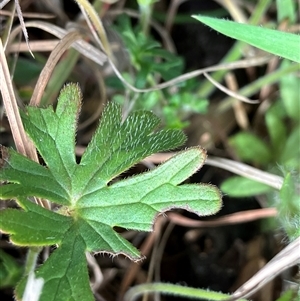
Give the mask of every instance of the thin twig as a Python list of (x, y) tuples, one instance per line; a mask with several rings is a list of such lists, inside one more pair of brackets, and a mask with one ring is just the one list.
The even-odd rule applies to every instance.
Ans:
[(23, 125), (20, 115), (12, 83), (2, 43), (2, 40), (0, 38), (0, 68), (1, 90), (2, 98), (12, 133), (13, 138), (18, 152), (38, 162), (38, 158), (34, 147), (32, 143), (26, 134)]
[(263, 208), (261, 209), (249, 210), (235, 213), (226, 215), (212, 220), (206, 221), (200, 221), (185, 217), (179, 214), (173, 212), (167, 213), (168, 218), (175, 224), (187, 227), (191, 227), (195, 228), (202, 227), (200, 228), (211, 227), (216, 227), (228, 225), (244, 223), (249, 222), (260, 219), (272, 217), (276, 216), (277, 212), (276, 208)]
[(34, 56), (31, 50), (29, 43), (29, 39), (26, 27), (24, 21), (21, 9), (19, 2), (19, 0), (14, 0), (15, 2), (16, 9), (20, 23), (23, 33), (24, 37), (28, 47), (28, 50), (32, 56), (33, 58)]
[(299, 250), (300, 242), (300, 237), (292, 242), (287, 246), (270, 261), (261, 269), (249, 280), (245, 283), (237, 290), (233, 293), (231, 297), (226, 301), (235, 301), (241, 298), (248, 298), (281, 273), (287, 269), (300, 263), (300, 254)]
[(231, 90), (230, 90), (213, 79), (210, 75), (205, 72), (203, 72), (203, 75), (213, 84), (220, 90), (228, 95), (246, 103), (255, 104), (259, 103), (259, 100), (252, 100), (240, 94)]
[(109, 58), (108, 60), (117, 77), (121, 80), (124, 85), (133, 91), (137, 93), (150, 92), (163, 89), (170, 87), (187, 80), (201, 75), (205, 72), (209, 72), (221, 70), (231, 70), (240, 68), (244, 68), (252, 66), (256, 66), (264, 64), (270, 59), (270, 56), (251, 58), (234, 62), (226, 63), (221, 64), (201, 69), (186, 73), (173, 79), (161, 84), (159, 84), (151, 88), (145, 89), (139, 89), (133, 86), (126, 81), (121, 74), (113, 62)]
[[(232, 160), (216, 157), (209, 156), (206, 160), (205, 164), (216, 167), (224, 169), (247, 178), (263, 183), (272, 187), (279, 190), (281, 187), (283, 182), (283, 178), (279, 176), (260, 170), (246, 164)], [(149, 156), (143, 160), (149, 161), (155, 163), (160, 163), (165, 161), (177, 153), (159, 153)]]
[[(75, 41), (72, 47), (96, 63), (102, 66), (106, 60), (106, 55), (102, 52), (93, 46), (82, 39), (80, 39)], [(41, 29), (61, 39), (72, 30), (67, 30), (46, 22), (42, 21), (32, 21), (25, 23), (26, 27), (32, 27)], [(20, 26), (16, 27), (11, 33), (9, 41), (13, 41), (17, 34), (20, 32), (21, 28)], [(10, 48), (8, 47), (7, 51), (9, 52)]]

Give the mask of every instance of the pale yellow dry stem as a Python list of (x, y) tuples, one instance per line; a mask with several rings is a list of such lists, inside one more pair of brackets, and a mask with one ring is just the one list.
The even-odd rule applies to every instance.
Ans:
[[(106, 60), (106, 55), (102, 52), (88, 43), (81, 39), (77, 40), (76, 40), (72, 46), (74, 48), (81, 53), (96, 63), (100, 65), (103, 65)], [(30, 21), (32, 22), (27, 22), (25, 23), (26, 27), (31, 27), (38, 28), (44, 30), (61, 39), (70, 31), (68, 31), (52, 24), (46, 22), (40, 21)], [(17, 26), (11, 33), (9, 40), (9, 44), (6, 51), (9, 52), (10, 50), (10, 45), (15, 38), (18, 33), (20, 32), (21, 28), (20, 26)]]
[[(249, 128), (249, 121), (246, 109), (245, 108), (244, 104), (239, 101), (234, 101), (232, 104), (233, 109), (237, 124), (239, 125), (241, 129), (245, 130)], [(238, 83), (236, 77), (233, 72), (228, 72), (225, 76), (225, 81), (230, 90), (234, 91), (238, 91), (239, 87), (238, 88)]]
[[(236, 174), (256, 181), (262, 183), (274, 188), (280, 190), (283, 182), (283, 178), (279, 176), (266, 172), (243, 163), (232, 160), (216, 157), (209, 156), (206, 160), (205, 164), (216, 167), (224, 169)], [(152, 162), (157, 164), (167, 160), (176, 154), (175, 152), (171, 153), (158, 153), (150, 156), (143, 160)]]
[(215, 0), (219, 5), (224, 7), (229, 13), (233, 19), (235, 21), (241, 23), (247, 23), (247, 17), (243, 11), (240, 7), (238, 1), (234, 0)]
[[(20, 115), (17, 103), (15, 96), (11, 79), (1, 39), (0, 40), (0, 74), (1, 92), (5, 109), (10, 126), (13, 138), (18, 152), (31, 159), (36, 162), (39, 162), (35, 147), (32, 142), (26, 134), (23, 125)], [(36, 203), (46, 208), (50, 208), (49, 202), (34, 197)]]
[(214, 85), (221, 91), (225, 93), (230, 96), (235, 98), (246, 103), (254, 104), (259, 103), (259, 100), (252, 100), (242, 95), (241, 95), (234, 91), (230, 90), (215, 80), (205, 72), (203, 72), (203, 75)]
[(19, 2), (19, 0), (14, 0), (15, 5), (17, 13), (22, 30), (24, 36), (28, 47), (28, 50), (32, 56), (33, 58), (34, 56), (30, 48), (28, 35), (26, 27), (24, 21), (21, 9)]
[[(32, 41), (30, 42), (31, 48), (33, 52), (50, 52), (56, 47), (59, 42), (59, 40), (58, 39), (54, 39), (52, 40), (36, 41)], [(19, 43), (15, 43), (11, 45), (10, 44), (9, 51), (10, 53), (19, 52), (28, 52), (27, 44), (23, 42)]]
[(250, 58), (238, 61), (227, 63), (220, 64), (205, 68), (186, 73), (171, 80), (147, 89), (138, 89), (127, 82), (122, 76), (112, 61), (109, 58), (108, 60), (112, 67), (116, 75), (122, 82), (124, 84), (131, 90), (137, 93), (149, 92), (158, 90), (170, 87), (187, 80), (201, 75), (205, 72), (207, 73), (210, 72), (222, 70), (232, 70), (242, 68), (247, 68), (253, 66), (259, 66), (264, 64), (268, 62), (271, 56), (267, 55), (268, 56)]
[(13, 86), (10, 75), (1, 38), (0, 41), (0, 58), (1, 64), (0, 69), (1, 91), (6, 112), (11, 129), (13, 138), (18, 152), (28, 157), (37, 162), (38, 162), (38, 158), (34, 147), (32, 143), (26, 134), (21, 119), (19, 112), (17, 103), (14, 92)]
[[(55, 15), (39, 13), (22, 13), (23, 17), (26, 18), (32, 18), (47, 19), (51, 19), (55, 18)], [(4, 10), (0, 10), (0, 16), (10, 16), (15, 17), (14, 13)]]
[(266, 172), (243, 163), (227, 159), (214, 157), (207, 158), (206, 164), (211, 166), (215, 166), (232, 172), (239, 175), (262, 183), (279, 190), (282, 188), (283, 178), (279, 176)]
[(80, 34), (78, 32), (74, 31), (70, 32), (62, 39), (51, 53), (39, 77), (31, 98), (30, 103), (31, 106), (38, 106), (44, 93), (44, 91), (52, 73), (56, 65), (63, 54), (70, 46), (72, 44), (77, 40), (81, 38)]
[(300, 237), (293, 241), (288, 245), (270, 261), (249, 280), (233, 293), (231, 297), (227, 301), (235, 301), (241, 298), (248, 298), (281, 273), (287, 269), (296, 265), (300, 263), (300, 254), (299, 250), (300, 244)]
[(86, 0), (75, 0), (79, 6), (82, 10), (86, 11), (86, 12), (95, 28), (103, 45), (103, 49), (108, 56), (108, 57), (112, 58), (112, 52), (110, 48), (110, 46), (101, 20), (97, 14), (93, 6)]
[[(6, 51), (6, 48), (9, 38), (13, 23), (15, 15), (15, 5), (13, 5), (11, 9), (10, 15), (8, 21), (7, 19), (6, 25), (2, 34), (1, 38), (3, 41), (4, 48)], [(28, 51), (28, 46), (27, 49)]]
[(2, 9), (5, 5), (9, 3), (10, 0), (2, 0), (2, 2), (0, 4), (0, 9)]

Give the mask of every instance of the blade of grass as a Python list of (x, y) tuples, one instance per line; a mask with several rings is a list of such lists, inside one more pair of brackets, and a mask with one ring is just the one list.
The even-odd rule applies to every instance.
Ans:
[(41, 100), (44, 93), (45, 88), (49, 81), (51, 75), (57, 63), (63, 54), (70, 46), (73, 43), (81, 37), (78, 32), (72, 31), (74, 32), (69, 32), (60, 42), (54, 49), (51, 53), (48, 59), (46, 64), (43, 69), (40, 75), (34, 90), (30, 101), (30, 105), (33, 106), (39, 106)]
[(74, 49), (69, 49), (67, 53), (61, 61), (56, 65), (52, 75), (47, 84), (47, 88), (43, 94), (41, 102), (42, 107), (43, 106), (53, 104), (59, 93), (61, 88), (68, 78), (77, 62), (79, 57), (80, 57), (80, 53), (78, 52)]
[(242, 41), (255, 47), (263, 50), (278, 56), (300, 63), (300, 53), (299, 49), (300, 43), (300, 37), (295, 34), (267, 28), (234, 22), (232, 21), (213, 18), (202, 16), (192, 16), (206, 25), (223, 34), (232, 38)]
[(11, 14), (9, 16), (8, 22), (7, 22), (5, 27), (4, 25), (4, 31), (1, 36), (1, 38), (3, 41), (4, 48), (6, 51), (7, 42), (8, 44), (9, 37), (13, 23), (15, 15), (15, 5), (14, 3), (11, 9)]
[[(272, 3), (272, 1), (270, 0), (260, 0), (256, 6), (251, 17), (249, 19), (249, 24), (256, 25), (257, 25), (266, 11)], [(231, 62), (237, 60), (242, 56), (241, 48), (242, 50), (244, 46), (245, 48), (245, 43), (239, 41), (234, 44), (234, 45), (222, 60), (222, 63)], [(200, 98), (206, 98), (214, 91), (215, 87), (208, 81), (204, 81), (202, 84), (201, 82), (198, 92)], [(226, 70), (222, 70), (216, 72), (211, 75), (213, 79), (217, 81), (217, 82), (221, 82), (226, 72)]]
[(0, 60), (1, 64), (0, 68), (1, 88), (1, 92), (6, 112), (12, 133), (13, 138), (17, 149), (20, 153), (38, 162), (38, 158), (34, 147), (31, 141), (26, 134), (21, 120), (17, 103), (7, 63), (1, 38), (0, 40)]
[(103, 45), (104, 50), (108, 56), (112, 59), (113, 58), (111, 49), (105, 31), (104, 27), (101, 20), (97, 14), (93, 6), (86, 0), (75, 0), (81, 9), (85, 11), (89, 17), (96, 30)]
[[(12, 83), (2, 43), (2, 41), (0, 38), (0, 68), (1, 90), (4, 105), (9, 123), (14, 141), (18, 152), (28, 157), (34, 161), (39, 162), (36, 150), (32, 142), (26, 134), (23, 125), (20, 115), (19, 110)], [(50, 208), (49, 202), (46, 200), (42, 200), (38, 198), (34, 198), (35, 202), (45, 208)]]

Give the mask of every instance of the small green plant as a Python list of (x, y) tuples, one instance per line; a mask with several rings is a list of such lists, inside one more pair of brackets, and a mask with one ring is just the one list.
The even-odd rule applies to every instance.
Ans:
[[(0, 227), (3, 232), (10, 234), (11, 241), (16, 245), (30, 247), (34, 253), (37, 247), (56, 245), (57, 247), (43, 265), (36, 270), (35, 278), (42, 278), (44, 283), (39, 301), (94, 300), (90, 287), (85, 252), (103, 252), (115, 255), (122, 254), (135, 261), (142, 258), (137, 249), (114, 230), (114, 227), (144, 231), (151, 231), (156, 215), (172, 208), (182, 208), (200, 215), (209, 215), (219, 211), (221, 204), (220, 193), (216, 187), (203, 184), (198, 185), (188, 184), (177, 186), (201, 167), (204, 162), (206, 155), (203, 149), (196, 147), (183, 151), (152, 171), (117, 182), (110, 182), (117, 176), (142, 159), (153, 153), (177, 147), (185, 141), (185, 136), (180, 130), (155, 130), (161, 121), (149, 111), (135, 111), (122, 122), (121, 109), (116, 103), (110, 103), (105, 107), (99, 126), (79, 163), (75, 160), (75, 140), (76, 124), (81, 105), (81, 95), (78, 86), (70, 83), (61, 92), (55, 112), (51, 106), (45, 109), (34, 107), (28, 107), (22, 118), (26, 131), (33, 141), (44, 161), (44, 167), (11, 149), (1, 148), (2, 154), (0, 180), (5, 182), (0, 191), (0, 199), (15, 199), (22, 209), (5, 209), (0, 212)], [(51, 211), (37, 205), (32, 200), (33, 196), (48, 200), (56, 205), (55, 210)], [(21, 299), (26, 283), (26, 277), (19, 284), (16, 290), (17, 299)]]
[[(239, 158), (254, 165), (262, 167), (274, 173), (280, 173), (285, 175), (291, 172), (296, 175), (300, 173), (300, 168), (299, 161), (300, 151), (299, 147), (300, 141), (300, 123), (299, 92), (300, 82), (295, 75), (290, 74), (283, 77), (280, 81), (280, 95), (266, 112), (264, 120), (266, 131), (263, 137), (256, 132), (249, 130), (241, 131), (229, 138), (229, 143), (235, 151)], [(269, 192), (271, 188), (266, 185), (240, 177), (235, 176), (225, 181), (221, 189), (232, 196), (242, 197)], [(282, 62), (282, 69), (292, 64), (286, 60)]]
[[(236, 152), (239, 158), (244, 161), (263, 167), (274, 173), (284, 173), (284, 183), (279, 193), (275, 192), (279, 200), (276, 205), (279, 213), (279, 221), (288, 235), (289, 239), (293, 240), (300, 236), (300, 227), (299, 222), (300, 218), (299, 197), (297, 190), (297, 181), (300, 171), (299, 159), (300, 151), (299, 147), (300, 143), (300, 108), (299, 104), (300, 82), (295, 74), (291, 73), (281, 77), (279, 82), (280, 92), (279, 96), (270, 108), (266, 111), (265, 120), (265, 126), (267, 131), (269, 143), (265, 139), (250, 131), (241, 131), (229, 138), (229, 143)], [(287, 60), (288, 59), (300, 63), (300, 55), (299, 51), (300, 37), (297, 35), (255, 26), (200, 16), (195, 16), (196, 19), (230, 37), (235, 38), (267, 51), (272, 54), (278, 55), (287, 59), (281, 60), (280, 69), (292, 66), (294, 63)], [(237, 176), (227, 179), (221, 186), (221, 190), (225, 193), (237, 197), (242, 197), (255, 195), (265, 193), (272, 191), (271, 187), (255, 181)], [(292, 15), (285, 15), (292, 20)], [(300, 66), (298, 63), (298, 71)]]
[[(150, 36), (142, 32), (139, 25), (132, 27), (130, 20), (127, 16), (123, 16), (118, 19), (118, 24), (115, 28), (120, 35), (127, 49), (132, 69), (130, 73), (123, 74), (131, 84), (140, 89), (150, 88), (156, 85), (160, 80), (167, 81), (182, 74), (184, 70), (184, 62), (182, 58), (162, 48), (160, 44)], [(194, 80), (190, 80), (182, 83), (176, 87), (176, 93), (166, 90), (153, 91), (141, 94), (137, 94), (128, 90), (132, 103), (131, 107), (138, 109), (153, 110), (162, 120), (167, 127), (181, 129), (187, 126), (189, 123), (186, 119), (189, 114), (194, 113), (206, 113), (208, 105), (208, 100), (199, 98), (195, 93), (198, 83)], [(126, 100), (124, 89), (117, 77), (109, 78), (107, 83), (118, 90), (122, 93), (114, 95), (114, 99), (123, 106), (125, 106)]]
[(23, 272), (23, 269), (20, 264), (16, 262), (15, 258), (14, 258), (2, 250), (0, 248), (0, 289), (2, 288), (15, 286), (19, 280)]
[[(270, 138), (270, 145), (266, 144), (260, 137), (248, 132), (241, 132), (234, 136), (230, 141), (240, 158), (246, 161), (262, 165), (266, 167), (275, 161), (284, 166), (284, 180), (281, 188), (278, 193), (279, 199), (277, 206), (279, 220), (292, 244), (299, 242), (300, 233), (299, 180), (299, 116), (299, 80), (290, 72), (299, 71), (299, 65), (295, 65), (294, 69), (290, 71), (288, 75), (280, 80), (282, 100), (278, 101), (268, 111), (266, 117), (266, 125)], [(300, 59), (299, 47), (300, 41), (299, 35), (282, 32), (265, 28), (202, 16), (194, 16), (194, 18), (216, 30), (231, 37), (248, 43), (271, 53), (299, 63)], [(221, 300), (238, 300), (242, 297), (249, 296), (256, 291), (258, 283), (250, 279), (246, 284), (233, 293), (231, 297), (215, 292), (202, 291), (198, 289), (176, 285), (161, 283), (141, 284), (130, 289), (127, 294), (127, 300), (133, 300), (144, 293), (152, 292), (189, 297), (196, 299)], [(234, 177), (223, 183), (222, 188), (225, 193), (237, 196), (245, 196), (254, 195), (272, 190), (269, 186), (241, 177)], [(277, 300), (299, 300), (300, 290), (298, 292), (288, 291)], [(287, 134), (289, 129), (283, 122), (290, 117), (291, 134)], [(284, 59), (281, 69), (293, 64)], [(299, 263), (299, 248), (295, 247), (293, 253), (297, 251), (297, 259), (293, 263)], [(288, 6), (291, 2), (286, 1), (281, 5)], [(268, 273), (265, 268), (264, 280)], [(273, 279), (273, 274), (268, 276)], [(274, 257), (273, 262), (277, 263)], [(283, 260), (279, 255), (279, 260)], [(252, 279), (256, 278), (255, 274)]]

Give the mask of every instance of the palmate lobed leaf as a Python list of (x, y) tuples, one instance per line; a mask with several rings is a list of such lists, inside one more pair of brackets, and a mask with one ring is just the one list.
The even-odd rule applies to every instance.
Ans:
[[(75, 137), (77, 120), (81, 104), (80, 89), (75, 85), (68, 85), (61, 92), (55, 112), (51, 106), (45, 109), (29, 107), (22, 117), (26, 131), (34, 142), (46, 165), (42, 166), (24, 157), (13, 150), (2, 147), (2, 157), (0, 173), (0, 180), (9, 182), (0, 188), (0, 199), (15, 198), (23, 210), (7, 209), (0, 212), (0, 230), (11, 235), (11, 241), (20, 246), (44, 246), (56, 244), (58, 247), (49, 258), (36, 272), (36, 277), (42, 277), (45, 282), (40, 300), (83, 300), (94, 300), (89, 287), (88, 274), (84, 253), (88, 251), (105, 252), (116, 254), (124, 254), (133, 260), (139, 260), (141, 256), (138, 250), (114, 230), (115, 226), (136, 230), (151, 231), (156, 215), (173, 208), (181, 208), (194, 212), (199, 215), (208, 215), (217, 212), (222, 204), (218, 188), (209, 185), (199, 184), (177, 186), (199, 169), (205, 161), (206, 155), (205, 151), (198, 147), (183, 151), (155, 169), (145, 173), (110, 185), (111, 180), (150, 154), (180, 146), (184, 141), (186, 136), (179, 130), (165, 130), (155, 131), (159, 124), (159, 119), (149, 111), (138, 111), (130, 114), (126, 120), (122, 121), (121, 109), (118, 105), (111, 103), (106, 106), (95, 134), (78, 164), (75, 158)], [(61, 206), (56, 212), (47, 210), (29, 201), (32, 196), (45, 198)], [(25, 279), (19, 286), (17, 292), (20, 299), (25, 283)]]

